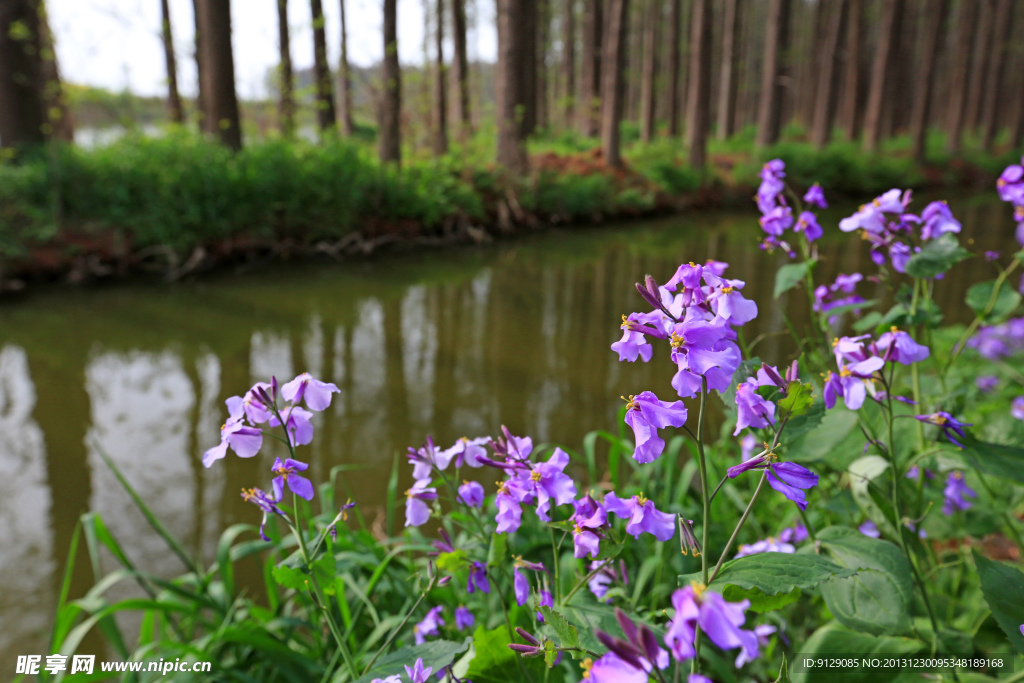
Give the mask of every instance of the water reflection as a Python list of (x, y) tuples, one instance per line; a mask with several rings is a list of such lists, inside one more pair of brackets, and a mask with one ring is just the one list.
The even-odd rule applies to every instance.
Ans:
[[(257, 459), (229, 458), (208, 471), (198, 463), (202, 451), (216, 443), (227, 397), (273, 375), (285, 380), (303, 369), (337, 384), (341, 391), (329, 410), (315, 419), (316, 439), (306, 452), (317, 478), (342, 462), (362, 466), (345, 474), (344, 484), (371, 516), (381, 503), (393, 456), (430, 433), (440, 442), (495, 432), (503, 422), (519, 433), (577, 448), (586, 430), (611, 427), (622, 395), (649, 389), (669, 397), (672, 370), (666, 357), (645, 365), (621, 365), (607, 346), (618, 337), (618, 318), (639, 306), (631, 284), (647, 272), (666, 278), (680, 261), (712, 257), (731, 262), (730, 275), (747, 280), (747, 293), (758, 301), (762, 315), (743, 331), (760, 356), (784, 363), (792, 350), (782, 306), (797, 326), (807, 317), (801, 291), (775, 305), (771, 300), (775, 271), (786, 257), (759, 253), (751, 213), (711, 214), (624, 227), (544, 233), (506, 245), (387, 257), (343, 266), (281, 265), (260, 273), (226, 274), (175, 287), (136, 285), (100, 289), (39, 291), (0, 310), (0, 466), (8, 474), (0, 492), (0, 519), (11, 540), (0, 549), (0, 662), (18, 653), (42, 652), (70, 536), (77, 516), (86, 509), (97, 511), (140, 568), (171, 576), (182, 569), (177, 559), (149, 527), (99, 458), (98, 447), (110, 455), (158, 516), (190, 548), (210, 558), (219, 533), (231, 523), (256, 519), (236, 493), (243, 486), (266, 485), (271, 460), (284, 452), (271, 441)], [(1013, 247), (1010, 219), (1002, 204), (991, 202), (954, 205), (978, 251)], [(870, 267), (866, 252), (841, 236), (822, 242), (821, 278)], [(986, 263), (973, 263), (957, 269), (935, 292), (953, 319), (968, 315), (960, 302), (969, 283), (989, 276)], [(92, 578), (81, 561), (72, 593), (84, 592)], [(865, 288), (864, 297), (888, 296)], [(822, 224), (836, 224), (840, 211)]]

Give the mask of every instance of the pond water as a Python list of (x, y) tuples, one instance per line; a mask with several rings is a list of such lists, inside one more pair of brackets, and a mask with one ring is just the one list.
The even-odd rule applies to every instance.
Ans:
[[(620, 315), (642, 307), (632, 285), (647, 272), (666, 280), (681, 261), (716, 259), (730, 262), (729, 276), (747, 280), (745, 294), (757, 301), (762, 314), (743, 331), (761, 357), (785, 363), (791, 350), (782, 309), (771, 302), (775, 271), (786, 256), (759, 252), (756, 213), (710, 212), (626, 225), (549, 230), (494, 245), (388, 254), (365, 262), (276, 264), (207, 276), (192, 284), (108, 284), (92, 288), (44, 287), (0, 305), (0, 471), (0, 525), (6, 537), (0, 548), (0, 669), (20, 654), (44, 653), (70, 541), (79, 514), (91, 509), (101, 516), (137, 566), (173, 577), (183, 567), (148, 526), (100, 458), (100, 450), (109, 454), (159, 517), (189, 547), (210, 560), (220, 531), (236, 522), (258, 523), (257, 511), (238, 496), (241, 486), (267, 486), (274, 448), (246, 461), (230, 456), (207, 471), (199, 461), (204, 450), (218, 442), (226, 398), (274, 375), (285, 380), (304, 370), (337, 384), (342, 392), (316, 421), (316, 439), (301, 452), (320, 482), (336, 464), (353, 465), (341, 479), (369, 521), (382, 525), (382, 501), (394, 457), (430, 434), (445, 447), (459, 437), (496, 434), (504, 423), (515, 433), (579, 449), (584, 433), (597, 428), (614, 429), (621, 396), (649, 389), (669, 399), (671, 370), (666, 358), (646, 365), (621, 364), (607, 346), (619, 338)], [(951, 202), (975, 251), (1014, 249), (1010, 212), (986, 190), (984, 200)], [(864, 269), (873, 273), (864, 244), (839, 234), (834, 226), (853, 206), (824, 214), (822, 222), (831, 236), (820, 242), (823, 278)], [(968, 283), (991, 277), (992, 267), (979, 258), (961, 265), (935, 289), (942, 306), (961, 322), (971, 314), (961, 302)], [(83, 552), (73, 579), (72, 596), (82, 595), (93, 578)], [(787, 312), (798, 326), (807, 316), (803, 292), (796, 291)], [(866, 282), (861, 294), (870, 299), (885, 294)], [(102, 652), (95, 639), (83, 651)]]

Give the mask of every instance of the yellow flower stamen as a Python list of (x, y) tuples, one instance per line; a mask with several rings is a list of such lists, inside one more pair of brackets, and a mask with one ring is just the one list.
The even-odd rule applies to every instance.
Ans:
[(724, 294), (728, 294), (734, 291), (735, 288), (731, 286), (727, 286), (722, 288), (721, 292)]
[(531, 481), (535, 482), (539, 482), (543, 476), (539, 470), (532, 470), (530, 477)]
[(681, 335), (677, 333), (673, 333), (670, 337), (670, 345), (674, 348), (678, 348), (686, 343), (685, 338)]

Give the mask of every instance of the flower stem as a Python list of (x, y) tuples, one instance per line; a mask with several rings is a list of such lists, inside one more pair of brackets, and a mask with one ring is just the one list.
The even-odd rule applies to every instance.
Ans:
[[(702, 381), (697, 433), (698, 460), (699, 472), (701, 480), (701, 490), (703, 506), (701, 569), (702, 583), (706, 585), (708, 581), (708, 560), (710, 517), (710, 510), (711, 494), (708, 488), (708, 481), (704, 442), (705, 415), (708, 390), (706, 376), (702, 376)], [(699, 660), (701, 644), (701, 632), (699, 626), (695, 626), (695, 647), (696, 651), (690, 673), (696, 673), (699, 667)]]
[(384, 645), (380, 648), (367, 665), (363, 672), (363, 677), (367, 674), (380, 656), (385, 652), (408, 621), (429, 592), (434, 586), (436, 579), (436, 575), (429, 580), (427, 586), (409, 611), (405, 615), (403, 619), (391, 633)]
[(709, 583), (717, 576), (724, 561), (735, 540), (753, 508), (767, 478), (767, 467), (763, 472), (762, 476), (755, 491), (744, 512), (737, 524), (720, 557), (716, 565), (709, 581), (704, 582)]

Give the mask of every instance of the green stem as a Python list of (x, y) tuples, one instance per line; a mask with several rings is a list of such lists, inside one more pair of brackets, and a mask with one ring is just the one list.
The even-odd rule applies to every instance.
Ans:
[(716, 565), (709, 581), (705, 580), (705, 584), (712, 582), (719, 572), (724, 561), (735, 540), (750, 514), (767, 478), (767, 467), (763, 472), (762, 476), (754, 493), (725, 547)]
[(954, 361), (962, 352), (967, 340), (971, 337), (983, 321), (991, 312), (996, 304), (1001, 287), (1009, 276), (1021, 263), (1019, 257), (1015, 257), (1007, 267), (1000, 274), (997, 278), (991, 295), (983, 311), (977, 315), (954, 346), (944, 367), (942, 375), (946, 374)]
[[(705, 414), (708, 390), (706, 377), (702, 376), (697, 435), (698, 459), (699, 472), (701, 480), (701, 490), (703, 506), (701, 569), (702, 583), (706, 585), (708, 581), (708, 563), (710, 518), (710, 507), (711, 497), (708, 486), (707, 470), (704, 443)], [(697, 625), (695, 635), (695, 654), (690, 673), (698, 672), (701, 643), (701, 630)]]
[[(363, 671), (363, 677), (367, 674), (377, 660), (388, 648), (408, 621), (429, 592), (434, 586), (436, 579), (436, 575), (429, 580), (427, 586), (409, 611), (405, 615), (403, 619), (395, 629), (393, 629), (387, 640), (384, 644), (376, 653)], [(354, 677), (359, 677), (355, 674)]]
[(585, 584), (602, 569), (612, 562), (612, 560), (606, 560), (588, 573), (585, 577), (575, 584), (573, 588), (559, 604), (562, 605), (568, 605), (572, 598), (581, 587)]

